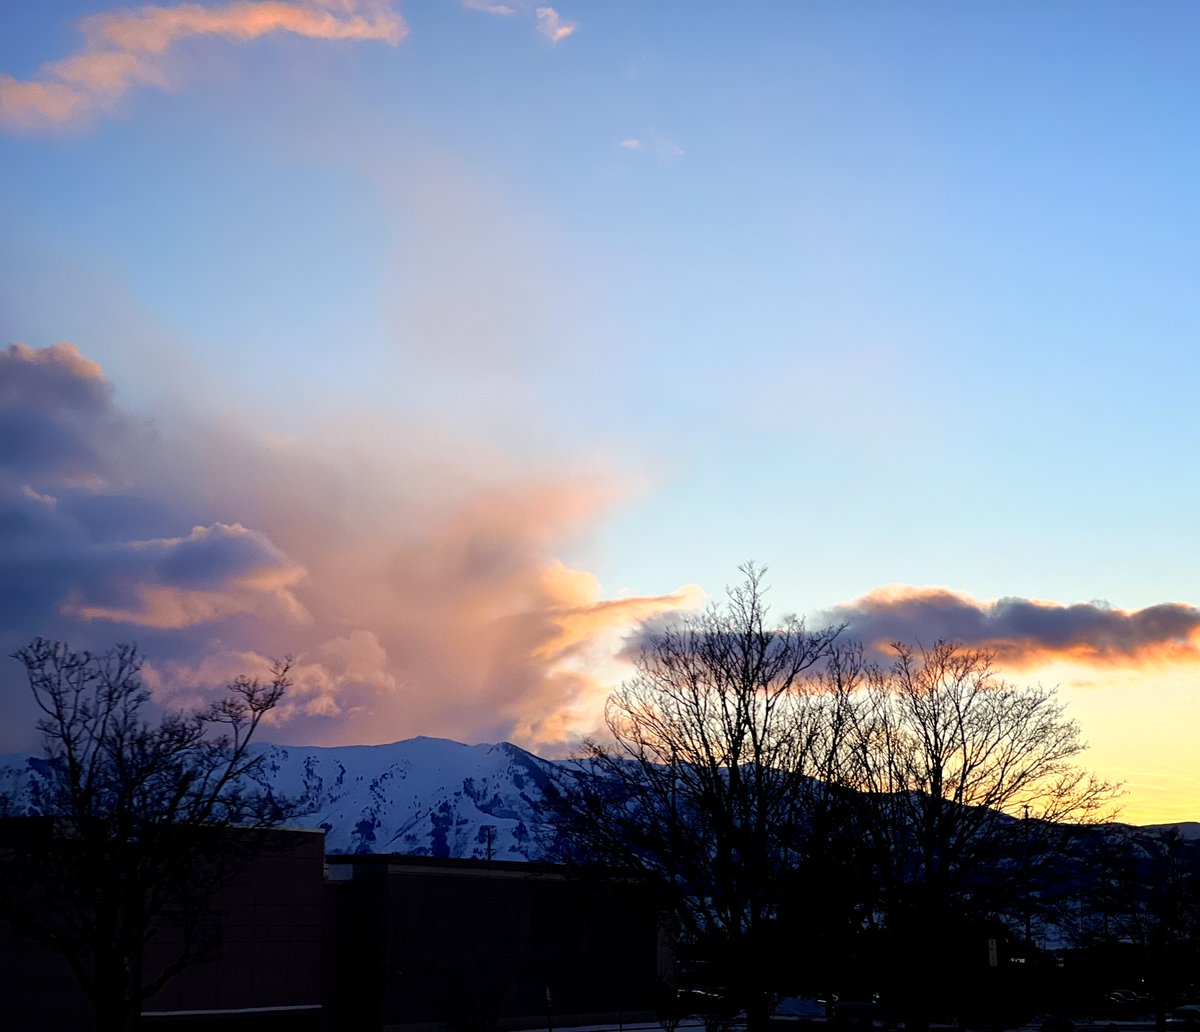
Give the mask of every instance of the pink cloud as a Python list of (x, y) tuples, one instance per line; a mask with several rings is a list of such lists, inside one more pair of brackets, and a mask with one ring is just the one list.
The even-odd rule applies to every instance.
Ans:
[(72, 55), (43, 65), (29, 82), (0, 75), (0, 126), (16, 129), (32, 129), (71, 123), (92, 111), (109, 109), (133, 87), (147, 85), (165, 89), (171, 82), (173, 48), (188, 39), (210, 37), (240, 44), (279, 32), (317, 40), (376, 41), (397, 45), (407, 34), (407, 25), (390, 3), (353, 0), (237, 0), (217, 7), (188, 2), (172, 7), (148, 5), (137, 9), (106, 11), (83, 19), (84, 48)]
[[(392, 661), (374, 632), (362, 629), (312, 645), (293, 659), (290, 671), (291, 687), (281, 704), (269, 715), (268, 723), (283, 729), (304, 718), (337, 718), (347, 711), (347, 699), (367, 689), (370, 695), (385, 696), (397, 694), (401, 686), (391, 669)], [(273, 658), (251, 651), (212, 651), (197, 662), (148, 663), (148, 679), (160, 704), (171, 707), (191, 708), (203, 703), (211, 690), (241, 675), (263, 678), (270, 676)]]
[(577, 23), (564, 21), (554, 8), (547, 6), (541, 6), (536, 9), (537, 28), (539, 32), (553, 43), (557, 43), (573, 34), (577, 28)]
[(29, 448), (0, 451), (0, 511), (14, 514), (0, 534), (0, 643), (10, 650), (41, 633), (90, 649), (135, 636), (151, 660), (156, 696), (173, 705), (200, 698), (238, 673), (263, 673), (270, 657), (295, 656), (295, 686), (272, 729), (275, 739), (320, 744), (381, 743), (424, 733), (474, 741), (510, 740), (550, 751), (600, 723), (604, 695), (625, 673), (618, 654), (641, 620), (696, 605), (698, 589), (607, 599), (596, 576), (567, 559), (630, 489), (623, 478), (574, 456), (532, 469), (482, 445), (449, 444), (436, 426), (414, 426), (382, 435), (377, 451), (328, 440), (269, 437), (229, 423), (159, 422), (149, 433), (120, 407), (101, 370), (70, 346), (54, 349), (0, 352), (0, 389), (10, 380), (18, 389), (0, 392), (0, 424)]
[(528, 14), (532, 8), (535, 19), (537, 31), (553, 43), (557, 43), (573, 34), (578, 27), (577, 23), (564, 21), (556, 9), (549, 6), (535, 6), (528, 0), (514, 0), (510, 3), (503, 0), (461, 0), (462, 6), (468, 9), (506, 17), (511, 17), (521, 14)]

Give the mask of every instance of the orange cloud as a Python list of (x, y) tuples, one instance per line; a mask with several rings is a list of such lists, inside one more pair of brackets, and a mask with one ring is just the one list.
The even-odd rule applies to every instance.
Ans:
[(171, 82), (171, 52), (179, 43), (192, 38), (213, 37), (236, 43), (248, 42), (273, 33), (288, 33), (318, 40), (379, 41), (397, 45), (407, 34), (407, 25), (388, 3), (365, 0), (240, 0), (216, 7), (191, 2), (172, 7), (152, 6), (98, 13), (80, 22), (85, 42), (80, 52), (42, 66), (30, 81), (20, 81), (11, 76), (0, 76), (0, 126), (17, 129), (33, 129), (70, 123), (95, 110), (109, 108), (133, 87), (145, 84), (165, 89)]
[(1065, 604), (1010, 596), (985, 603), (945, 588), (922, 588), (894, 585), (880, 588), (827, 614), (831, 621), (848, 624), (848, 635), (884, 652), (891, 641), (931, 643), (940, 638), (995, 652), (1001, 664), (1013, 668), (1029, 668), (1062, 659), (1080, 664), (1133, 667), (1200, 662), (1200, 609), (1185, 603), (1165, 603), (1127, 612), (1102, 602)]
[(20, 81), (9, 75), (0, 75), (0, 127), (15, 128), (32, 128), (71, 122), (93, 106), (91, 99), (80, 89), (62, 82), (46, 81)]
[[(298, 591), (315, 616), (301, 636), (292, 671), (293, 689), (272, 720), (282, 738), (336, 744), (388, 741), (420, 733), (477, 741), (505, 738), (545, 753), (564, 752), (571, 740), (598, 728), (603, 700), (624, 671), (612, 658), (640, 620), (700, 604), (702, 592), (692, 586), (667, 595), (604, 600), (595, 577), (548, 557), (537, 540), (580, 511), (581, 494), (577, 486), (483, 491), (486, 504), (465, 498), (411, 535), (372, 535), (355, 542), (298, 545), (313, 573)], [(270, 666), (263, 652), (244, 648), (156, 667), (156, 694), (173, 704), (191, 704), (241, 671), (261, 676)], [(342, 635), (321, 638), (340, 623), (353, 628)], [(259, 612), (259, 634), (271, 615)]]
[[(554, 553), (612, 503), (616, 486), (605, 478), (519, 474), (511, 479), (441, 491), (427, 480), (423, 489), (432, 491), (418, 511), (400, 497), (379, 506), (393, 519), (392, 527), (367, 518), (345, 539), (310, 540), (310, 529), (300, 527), (302, 541), (286, 536), (288, 551), (302, 559), (311, 576), (301, 593), (322, 628), (336, 622), (372, 633), (388, 658), (385, 667), (396, 686), (384, 690), (379, 682), (330, 676), (342, 715), (336, 724), (305, 726), (323, 740), (344, 742), (390, 740), (418, 732), (472, 740), (507, 738), (536, 749), (592, 729), (598, 721), (601, 698), (621, 675), (604, 667), (603, 659), (618, 652), (620, 634), (632, 632), (639, 619), (681, 607), (695, 597), (687, 591), (657, 597), (604, 600), (595, 576), (564, 564)], [(297, 658), (302, 668), (313, 661), (332, 671), (331, 660), (304, 653)], [(586, 654), (588, 672), (577, 669)]]
[(599, 585), (591, 575), (558, 566), (547, 571), (546, 582), (561, 584), (565, 589), (557, 595), (569, 602), (551, 614), (559, 632), (539, 646), (538, 655), (547, 658), (562, 658), (580, 645), (590, 642), (614, 629), (624, 631), (643, 621), (667, 612), (696, 609), (702, 605), (707, 594), (697, 585), (687, 585), (676, 592), (666, 595), (599, 600)]
[(45, 348), (33, 348), (20, 342), (9, 345), (1, 354), (12, 361), (45, 368), (57, 368), (65, 375), (83, 381), (104, 381), (103, 371), (99, 364), (83, 356), (76, 345), (70, 342), (63, 341)]

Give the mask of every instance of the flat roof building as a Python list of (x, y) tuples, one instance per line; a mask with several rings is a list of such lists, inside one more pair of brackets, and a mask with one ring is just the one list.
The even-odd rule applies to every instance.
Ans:
[(327, 1000), (331, 1016), (337, 1015), (345, 1028), (403, 1032), (438, 1029), (484, 1030), (606, 1023), (652, 1015), (661, 970), (671, 957), (660, 941), (660, 917), (654, 901), (646, 888), (623, 877), (578, 876), (564, 867), (546, 864), (379, 855), (327, 857), (332, 922), (344, 947), (332, 953), (328, 984), (339, 989)]

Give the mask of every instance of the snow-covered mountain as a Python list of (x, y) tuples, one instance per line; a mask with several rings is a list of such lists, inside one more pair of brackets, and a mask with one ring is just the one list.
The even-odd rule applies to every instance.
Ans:
[[(307, 799), (309, 806), (297, 824), (326, 829), (326, 851), (340, 853), (383, 852), (452, 857), (488, 857), (497, 859), (524, 860), (539, 858), (536, 808), (552, 764), (508, 743), (470, 746), (444, 739), (421, 737), (386, 745), (333, 747), (261, 745), (264, 775), (276, 796)], [(0, 756), (0, 794), (10, 797), (10, 813), (37, 814), (45, 775), (45, 760), (22, 756)]]
[[(294, 823), (326, 830), (326, 850), (332, 853), (397, 853), (428, 856), (534, 860), (542, 857), (538, 836), (538, 806), (549, 777), (557, 765), (509, 743), (470, 746), (446, 739), (421, 737), (385, 745), (333, 747), (258, 745), (267, 784), (278, 797), (306, 800), (306, 812)], [(44, 759), (22, 755), (0, 756), (0, 793), (10, 814), (39, 814), (48, 769)], [(1142, 828), (1143, 832), (1173, 830), (1185, 840), (1200, 841), (1200, 822)]]
[(537, 805), (551, 764), (509, 743), (470, 746), (444, 739), (421, 737), (388, 745), (325, 748), (264, 746), (264, 770), (275, 793), (313, 800), (313, 809), (302, 820), (306, 825), (324, 827), (328, 852), (384, 852), (453, 857), (487, 857), (490, 827), (492, 857), (498, 859), (536, 859), (539, 853), (535, 839)]

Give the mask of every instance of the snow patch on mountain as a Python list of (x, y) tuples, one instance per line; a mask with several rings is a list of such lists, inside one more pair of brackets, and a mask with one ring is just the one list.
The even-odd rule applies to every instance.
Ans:
[[(397, 853), (428, 856), (534, 860), (541, 856), (536, 834), (540, 798), (553, 764), (509, 743), (470, 746), (445, 739), (421, 737), (386, 745), (333, 747), (258, 745), (265, 782), (277, 797), (305, 800), (305, 811), (295, 824), (325, 829), (328, 853)], [(1, 756), (0, 761), (0, 795), (9, 799), (9, 814), (40, 814), (48, 770), (46, 760), (28, 756)]]

